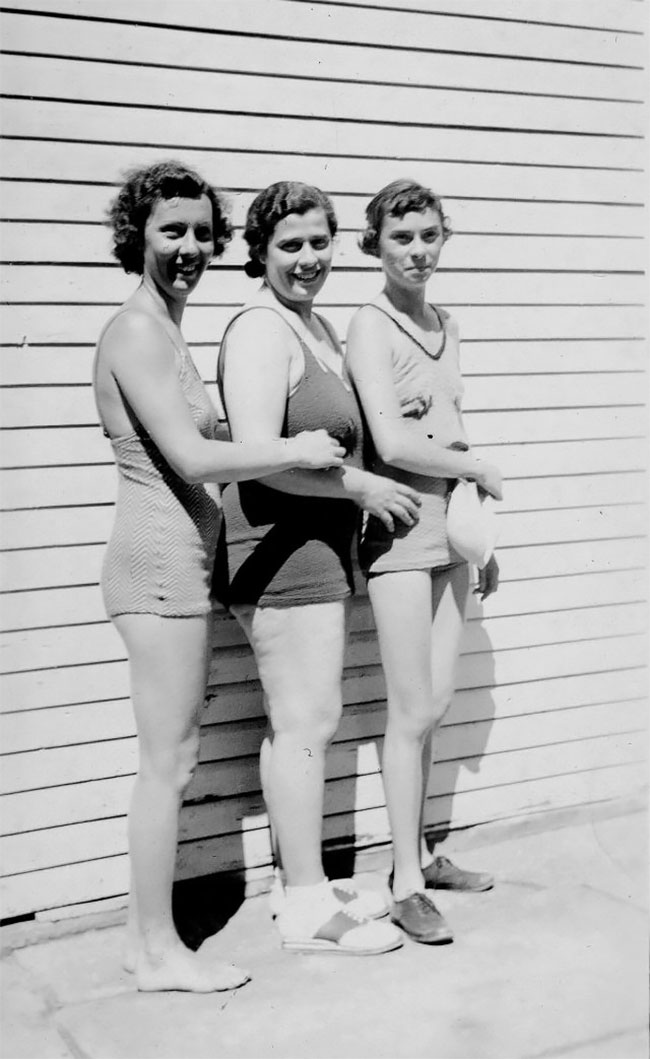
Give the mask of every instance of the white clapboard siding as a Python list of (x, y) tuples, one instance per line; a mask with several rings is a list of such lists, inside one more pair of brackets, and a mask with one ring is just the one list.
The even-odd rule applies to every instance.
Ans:
[[(459, 322), (462, 336), (469, 341), (476, 340), (509, 341), (515, 340), (610, 339), (632, 340), (644, 335), (645, 315), (642, 308), (635, 305), (618, 307), (614, 313), (611, 306), (560, 305), (534, 306), (456, 306), (453, 314)], [(5, 339), (12, 345), (47, 344), (87, 344), (99, 334), (109, 314), (104, 306), (67, 306), (35, 304), (27, 310), (24, 306), (9, 305), (3, 311)], [(186, 330), (189, 343), (214, 343), (216, 335), (221, 336), (234, 311), (232, 307), (197, 306), (188, 309)], [(344, 334), (352, 311), (347, 307), (341, 308), (322, 301), (318, 307), (327, 314), (339, 334)]]
[[(409, 175), (435, 186), (442, 196), (534, 199), (545, 201), (608, 203), (614, 201), (628, 207), (643, 203), (644, 186), (643, 173), (634, 169), (599, 169), (578, 164), (579, 154), (572, 159), (567, 154), (565, 164), (543, 166), (532, 160), (528, 165), (499, 167), (478, 162), (432, 161), (407, 161)], [(1, 175), (9, 179), (18, 179), (21, 172), (32, 172), (38, 160), (56, 180), (105, 181), (107, 172), (117, 174), (134, 163), (134, 154), (139, 164), (146, 164), (170, 155), (158, 145), (134, 148), (130, 145), (107, 146), (93, 143), (46, 141), (40, 142), (8, 140), (3, 151)], [(364, 195), (367, 189), (405, 168), (404, 163), (375, 157), (355, 159), (354, 168), (346, 167), (346, 160), (335, 156), (297, 154), (290, 162), (291, 178), (314, 182), (318, 180), (337, 195), (342, 193)], [(287, 161), (272, 155), (241, 152), (222, 152), (216, 164), (212, 151), (174, 148), (173, 155), (199, 168), (221, 186), (232, 191), (253, 190), (256, 186), (287, 178)], [(428, 155), (432, 155), (433, 137)], [(253, 171), (257, 179), (251, 181)]]
[[(20, 269), (4, 266), (0, 268), (0, 294), (4, 303), (30, 304), (36, 291), (47, 291), (48, 303), (63, 303), (71, 306), (96, 303), (99, 290), (104, 304), (119, 306), (134, 290), (134, 280), (116, 267), (69, 267), (23, 265)], [(493, 303), (547, 304), (550, 298), (557, 298), (557, 280), (554, 272), (513, 271), (514, 262), (505, 247), (511, 268), (466, 272), (456, 263), (437, 273), (431, 291), (434, 299), (453, 310), (454, 305)], [(629, 251), (640, 241), (627, 239), (611, 241), (623, 245), (628, 254), (621, 253), (620, 264), (626, 266), (623, 271), (604, 273), (593, 270), (598, 261), (590, 259), (590, 271), (570, 271), (570, 262), (564, 260), (563, 304), (617, 305), (643, 302), (646, 288), (645, 277), (640, 273), (629, 275), (633, 263)], [(209, 270), (201, 285), (200, 302), (208, 306), (219, 300), (237, 305), (248, 299), (259, 285), (241, 273), (216, 267)], [(327, 295), (330, 304), (357, 306), (360, 300), (375, 297), (378, 283), (378, 269), (369, 266), (356, 280), (354, 293), (350, 288), (348, 271), (335, 268), (328, 280)], [(587, 254), (592, 243), (583, 239), (582, 252)], [(482, 237), (473, 234), (472, 243), (478, 247)], [(372, 266), (372, 259), (367, 258), (360, 264)], [(614, 261), (607, 261), (608, 268), (614, 269)]]
[[(480, 375), (484, 376), (567, 373), (605, 373), (638, 372), (637, 383), (642, 384), (646, 361), (644, 342), (637, 340), (614, 339), (589, 341), (558, 339), (550, 343), (539, 340), (514, 340), (507, 343), (489, 342), (464, 338), (461, 353), (464, 376)], [(2, 350), (4, 386), (13, 388), (38, 380), (38, 385), (89, 384), (94, 347), (34, 346), (7, 346)], [(194, 358), (204, 379), (209, 383), (215, 376), (219, 344), (207, 344), (194, 348)], [(643, 396), (639, 391), (637, 405), (643, 407)]]
[[(480, 437), (485, 444), (507, 444), (511, 442), (543, 442), (554, 433), (564, 441), (603, 438), (644, 438), (645, 416), (642, 406), (617, 407), (545, 410), (484, 412), (466, 412), (465, 419), (470, 437)], [(111, 458), (110, 443), (94, 427), (40, 428), (6, 431), (0, 455), (0, 465), (6, 469), (98, 463), (104, 463)]]
[[(378, 262), (359, 253), (357, 238), (369, 196), (392, 178), (411, 175), (441, 193), (454, 230), (429, 293), (460, 322), (467, 429), (478, 454), (499, 464), (507, 479), (499, 516), (501, 591), (483, 604), (470, 598), (456, 698), (442, 729), (427, 827), (464, 827), (629, 795), (644, 782), (646, 666), (646, 251), (643, 239), (646, 97), (643, 4), (621, 0), (526, 0), (526, 11), (514, 0), (313, 0), (187, 0), (14, 0), (2, 16), (3, 76), (0, 245), (2, 468), (1, 597), (3, 916), (19, 916), (106, 899), (122, 902), (128, 885), (125, 817), (137, 756), (124, 647), (104, 612), (98, 576), (113, 517), (117, 482), (109, 444), (100, 431), (90, 383), (94, 345), (102, 325), (137, 283), (113, 261), (104, 216), (125, 168), (172, 156), (196, 167), (225, 192), (235, 230), (233, 242), (202, 280), (184, 319), (184, 329), (216, 407), (215, 369), (223, 327), (258, 285), (243, 275), (245, 212), (259, 187), (286, 177), (317, 183), (333, 196), (340, 223), (333, 269), (319, 305), (344, 339), (351, 313), (380, 286)], [(214, 644), (197, 771), (182, 812), (178, 878), (243, 867), (261, 878), (271, 862), (269, 835), (256, 758), (265, 723), (254, 660), (238, 625), (216, 606)], [(343, 690), (344, 715), (328, 759), (324, 835), (327, 845), (370, 846), (390, 840), (376, 747), (385, 726), (384, 686), (370, 605), (361, 583), (351, 611)]]
[[(4, 45), (7, 50), (29, 53), (31, 35), (46, 33), (48, 54), (79, 59), (99, 59), (158, 66), (165, 64), (207, 71), (226, 69), (244, 73), (275, 75), (280, 67), (285, 77), (344, 82), (376, 81), (377, 63), (386, 58), (382, 50), (366, 45), (362, 47), (346, 42), (345, 46), (304, 40), (251, 38), (233, 33), (222, 36), (220, 53), (215, 53), (215, 40), (211, 35), (191, 29), (171, 31), (153, 26), (131, 26), (125, 37), (124, 27), (116, 23), (88, 19), (75, 34), (70, 34), (68, 22), (43, 15), (31, 17), (7, 15), (4, 25)], [(446, 86), (453, 90), (461, 83), (468, 88), (530, 93), (531, 80), (545, 68), (535, 59), (486, 58), (478, 54), (446, 54), (441, 50), (437, 51), (434, 68), (429, 55), (396, 46), (391, 49), (390, 81), (395, 84)], [(607, 70), (597, 65), (584, 67), (564, 64), (554, 72), (552, 90), (532, 94), (559, 96), (563, 94), (628, 102), (632, 98), (640, 98), (640, 71), (622, 66)]]
[[(640, 239), (643, 211), (642, 205), (629, 205), (625, 203), (558, 202), (455, 198), (453, 191), (445, 197), (445, 207), (456, 233), (504, 234), (573, 235), (601, 239), (611, 237)], [(28, 180), (5, 181), (2, 194), (2, 210), (5, 221), (101, 224), (106, 211), (116, 192), (116, 186), (109, 179), (90, 185), (81, 181), (41, 184)], [(336, 210), (341, 230), (357, 231), (363, 220), (363, 205), (357, 196), (336, 194)], [(226, 196), (232, 222), (239, 230), (243, 227), (246, 211), (254, 196), (252, 192), (239, 191)], [(222, 283), (235, 283), (239, 288), (248, 281), (242, 274), (227, 278), (217, 265), (212, 268), (220, 274)], [(16, 122), (15, 133), (25, 135), (25, 124), (22, 113)], [(204, 284), (211, 281), (209, 273), (195, 297), (203, 297)], [(64, 271), (64, 277), (70, 276), (74, 263)], [(5, 110), (4, 118), (6, 135), (8, 118)], [(113, 282), (134, 283), (123, 278)], [(641, 164), (643, 160), (640, 154), (634, 161)], [(119, 266), (114, 261), (111, 266), (116, 272)], [(106, 259), (98, 267), (109, 266)], [(368, 267), (374, 262), (367, 258)], [(541, 150), (542, 142), (534, 148)]]
[[(448, 50), (465, 54), (468, 50), (468, 32), (471, 27), (471, 52), (544, 58), (553, 61), (574, 61), (578, 53), (581, 61), (610, 66), (642, 64), (644, 55), (642, 33), (642, 13), (632, 23), (635, 32), (617, 33), (617, 18), (607, 19), (601, 29), (588, 14), (584, 20), (564, 17), (555, 25), (547, 25), (543, 15), (536, 21), (529, 3), (525, 21), (504, 19), (471, 21), (455, 15), (454, 3), (437, 4), (435, 13), (428, 13), (424, 4), (417, 9), (374, 11), (374, 5), (361, 2), (351, 7), (342, 15), (333, 4), (305, 4), (300, 0), (265, 0), (255, 10), (254, 35), (262, 37), (354, 42), (364, 45), (381, 45), (394, 50), (398, 41), (404, 48), (434, 52)], [(250, 10), (238, 0), (221, 0), (217, 6), (210, 0), (191, 0), (184, 25), (221, 33), (252, 32)], [(132, 23), (140, 19), (172, 26), (178, 26), (178, 6), (171, 0), (158, 0), (154, 20), (148, 0), (111, 0), (110, 7), (102, 11), (112, 19)], [(90, 0), (57, 0), (56, 11), (73, 15), (98, 16), (97, 5)], [(21, 0), (13, 7), (50, 12), (54, 9), (50, 0)], [(586, 7), (600, 8), (599, 2), (580, 0), (580, 13)]]

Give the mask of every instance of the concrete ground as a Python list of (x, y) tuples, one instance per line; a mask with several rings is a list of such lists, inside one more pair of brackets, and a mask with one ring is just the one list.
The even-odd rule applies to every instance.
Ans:
[[(254, 979), (240, 991), (207, 995), (139, 994), (120, 965), (121, 927), (113, 925), (34, 942), (35, 932), (5, 927), (2, 966), (3, 1008), (1, 1047), (2, 1059), (149, 1059), (267, 1059), (351, 1059), (393, 1057), (447, 1059), (632, 1059), (648, 1056), (647, 1003), (646, 825), (643, 811), (611, 805), (540, 817), (512, 826), (494, 825), (450, 836), (442, 848), (467, 867), (493, 870), (499, 882), (492, 892), (477, 895), (441, 894), (435, 899), (456, 931), (455, 944), (436, 948), (407, 942), (401, 950), (378, 957), (298, 956), (281, 952), (264, 896), (248, 899), (204, 946), (250, 969)], [(383, 850), (377, 871), (359, 878), (368, 885), (385, 887), (389, 853)]]

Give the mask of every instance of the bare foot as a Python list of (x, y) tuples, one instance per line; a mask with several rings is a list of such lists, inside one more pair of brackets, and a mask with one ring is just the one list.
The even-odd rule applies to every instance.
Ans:
[(142, 955), (138, 957), (135, 969), (137, 988), (141, 991), (187, 991), (203, 993), (235, 989), (245, 984), (251, 978), (247, 972), (233, 965), (219, 962), (212, 962), (181, 945), (172, 948), (155, 957)]

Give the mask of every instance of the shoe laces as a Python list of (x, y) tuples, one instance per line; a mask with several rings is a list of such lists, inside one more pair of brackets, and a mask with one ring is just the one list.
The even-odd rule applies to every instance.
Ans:
[(439, 912), (433, 901), (424, 893), (420, 891), (414, 891), (410, 896), (409, 894), (410, 899), (414, 899), (420, 908), (424, 910), (432, 910)]

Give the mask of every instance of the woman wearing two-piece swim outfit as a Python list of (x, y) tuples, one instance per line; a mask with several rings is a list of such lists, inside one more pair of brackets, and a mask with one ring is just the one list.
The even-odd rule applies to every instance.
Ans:
[(106, 607), (127, 648), (132, 699), (138, 735), (139, 765), (129, 813), (131, 885), (125, 966), (134, 972), (138, 988), (147, 991), (172, 989), (203, 992), (234, 988), (248, 980), (245, 970), (207, 959), (185, 947), (174, 927), (171, 902), (181, 800), (198, 758), (200, 712), (204, 704), (210, 648), (212, 570), (222, 515), (218, 482), (236, 481), (290, 468), (340, 468), (344, 449), (323, 431), (264, 442), (233, 443), (217, 438), (217, 416), (179, 329), (185, 305), (212, 257), (221, 255), (232, 233), (219, 196), (197, 173), (174, 161), (131, 172), (114, 202), (109, 215), (114, 239), (114, 253), (125, 270), (142, 276), (139, 287), (104, 327), (98, 344), (94, 370), (94, 389), (101, 423), (111, 442), (119, 476), (115, 521), (104, 562), (101, 581)]
[(397, 520), (411, 526), (417, 518), (418, 496), (410, 486), (362, 470), (362, 419), (345, 369), (340, 346), (330, 324), (313, 310), (313, 301), (330, 273), (336, 218), (329, 198), (317, 188), (294, 182), (278, 182), (260, 193), (249, 208), (244, 235), (249, 247), (248, 274), (265, 279), (259, 293), (229, 325), (220, 350), (219, 377), (233, 440), (263, 443), (319, 426), (338, 439), (345, 452), (343, 468), (322, 472), (293, 471), (224, 490), (230, 584), (228, 605), (243, 627), (255, 653), (270, 731), (261, 751), (261, 780), (278, 855), (278, 870), (272, 901), (283, 946), (291, 950), (369, 954), (385, 952), (401, 945), (401, 934), (393, 925), (376, 921), (388, 910), (382, 897), (369, 891), (356, 891), (349, 880), (326, 880), (321, 853), (325, 752), (341, 717), (346, 602), (352, 590), (351, 549), (360, 508), (373, 513), (390, 532)]
[[(486, 873), (465, 871), (441, 856), (434, 857), (423, 840), (423, 813), (432, 761), (432, 740), (449, 706), (454, 691), (469, 582), (468, 564), (452, 549), (446, 534), (446, 503), (455, 479), (471, 479), (498, 500), (501, 496), (501, 474), (495, 466), (475, 459), (468, 445), (461, 412), (463, 387), (460, 373), (458, 326), (450, 314), (425, 300), (426, 284), (435, 271), (444, 242), (451, 235), (440, 198), (413, 180), (397, 180), (379, 191), (366, 208), (367, 226), (361, 237), (361, 250), (381, 260), (385, 283), (382, 293), (355, 313), (348, 332), (347, 361), (369, 431), (367, 467), (417, 489), (421, 498), (420, 518), (415, 526), (399, 526), (392, 535), (372, 516), (366, 519), (360, 542), (360, 556), (374, 613), (387, 689), (387, 724), (383, 750), (382, 771), (393, 842), (394, 866), (390, 881), (394, 900), (392, 917), (413, 940), (433, 944), (452, 941), (451, 930), (426, 891), (433, 888), (470, 891), (490, 889), (494, 880)], [(479, 573), (478, 592), (484, 600), (498, 585), (498, 567), (494, 556)]]

